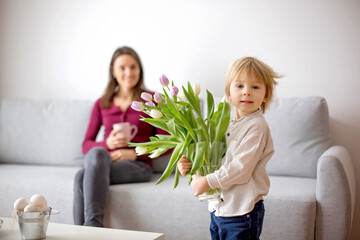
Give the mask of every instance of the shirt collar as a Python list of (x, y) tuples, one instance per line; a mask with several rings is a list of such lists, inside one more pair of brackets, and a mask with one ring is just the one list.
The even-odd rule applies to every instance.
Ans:
[(237, 118), (235, 116), (232, 120), (231, 118), (231, 123), (241, 122), (246, 121), (263, 114), (263, 112), (261, 108), (260, 108), (255, 112), (239, 119), (235, 119)]

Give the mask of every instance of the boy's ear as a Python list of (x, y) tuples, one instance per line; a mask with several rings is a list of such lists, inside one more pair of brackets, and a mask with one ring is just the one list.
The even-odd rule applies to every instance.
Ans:
[(264, 102), (265, 102), (269, 99), (267, 99), (268, 95), (267, 91), (266, 91), (263, 101)]

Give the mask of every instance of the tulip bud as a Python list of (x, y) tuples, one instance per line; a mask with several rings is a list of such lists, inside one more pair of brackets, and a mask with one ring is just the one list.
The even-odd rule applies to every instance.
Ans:
[(155, 109), (152, 109), (150, 112), (150, 116), (155, 119), (161, 118), (163, 116), (161, 112)]
[(172, 96), (173, 96), (177, 95), (179, 91), (177, 87), (175, 86), (171, 88), (170, 93)]
[(155, 104), (151, 101), (147, 102), (144, 104), (150, 107), (155, 107)]
[(161, 79), (159, 79), (162, 86), (167, 86), (169, 83), (169, 81), (167, 77), (163, 74), (160, 78)]
[(156, 103), (160, 103), (162, 100), (161, 95), (159, 93), (155, 93), (154, 96), (153, 96)]
[(144, 111), (144, 107), (142, 103), (142, 102), (137, 101), (133, 101), (131, 105), (131, 108), (137, 111)]
[(158, 148), (157, 150), (155, 150), (150, 156), (149, 154), (149, 158), (153, 158), (152, 159), (157, 157), (160, 156), (161, 152)]
[(180, 100), (184, 102), (188, 102), (188, 101), (185, 95), (183, 94), (185, 93), (181, 93), (177, 96), (181, 99)]
[(227, 103), (228, 101), (227, 97), (224, 95), (221, 100), (221, 102), (223, 102)]
[(198, 83), (194, 83), (192, 87), (195, 94), (196, 95), (198, 96), (200, 94), (201, 90), (200, 85)]
[(150, 93), (142, 92), (141, 94), (141, 98), (146, 101), (152, 101), (152, 95)]
[(147, 148), (141, 147), (137, 147), (136, 146), (135, 151), (137, 155), (142, 155), (146, 153), (147, 152)]

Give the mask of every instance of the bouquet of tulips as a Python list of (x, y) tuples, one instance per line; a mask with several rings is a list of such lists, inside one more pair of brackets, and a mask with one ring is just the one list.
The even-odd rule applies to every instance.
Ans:
[(183, 95), (179, 95), (179, 89), (172, 82), (170, 87), (168, 78), (163, 74), (160, 79), (163, 90), (163, 94), (159, 93), (151, 94), (143, 92), (140, 97), (146, 102), (133, 101), (131, 107), (136, 110), (144, 112), (152, 118), (141, 117), (141, 120), (148, 123), (157, 128), (163, 129), (171, 135), (158, 135), (151, 137), (149, 142), (141, 143), (129, 143), (129, 146), (135, 146), (136, 155), (150, 154), (149, 158), (155, 158), (169, 150), (174, 148), (167, 166), (162, 175), (158, 180), (156, 184), (160, 183), (170, 176), (176, 166), (174, 187), (178, 186), (179, 176), (179, 172), (177, 167), (176, 167), (178, 161), (185, 152), (188, 160), (192, 162), (192, 167), (188, 175), (190, 183), (192, 174), (198, 173), (204, 176), (217, 170), (220, 166), (220, 160), (226, 150), (226, 140), (225, 135), (230, 119), (230, 105), (225, 101), (221, 101), (215, 111), (214, 99), (211, 93), (207, 90), (207, 114), (205, 120), (201, 111), (200, 100), (198, 96), (201, 90), (198, 84), (192, 86), (188, 81), (187, 88), (182, 86)]

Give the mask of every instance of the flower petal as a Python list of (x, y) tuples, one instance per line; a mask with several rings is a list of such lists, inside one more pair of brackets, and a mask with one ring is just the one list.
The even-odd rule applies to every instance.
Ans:
[(142, 102), (137, 101), (133, 101), (131, 105), (131, 108), (137, 111), (141, 111), (140, 112), (144, 110), (144, 107)]

